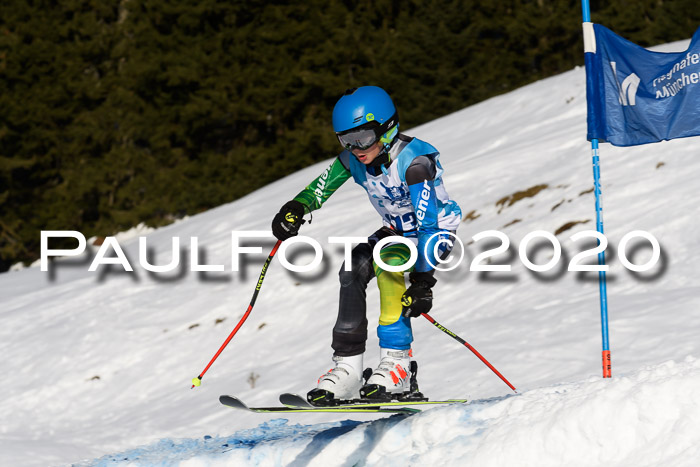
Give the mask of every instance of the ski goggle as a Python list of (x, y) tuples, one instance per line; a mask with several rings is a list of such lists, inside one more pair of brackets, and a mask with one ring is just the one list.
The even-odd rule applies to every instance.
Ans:
[(348, 150), (356, 149), (365, 150), (379, 141), (386, 142), (382, 136), (386, 133), (386, 137), (393, 139), (398, 129), (398, 112), (395, 112), (393, 116), (382, 124), (376, 121), (368, 122), (361, 126), (337, 133), (336, 134), (341, 145)]
[(337, 134), (338, 139), (341, 145), (347, 150), (358, 149), (363, 150), (367, 149), (376, 143), (380, 136), (379, 131), (381, 127), (378, 125), (370, 128), (365, 128), (355, 129), (345, 132)]

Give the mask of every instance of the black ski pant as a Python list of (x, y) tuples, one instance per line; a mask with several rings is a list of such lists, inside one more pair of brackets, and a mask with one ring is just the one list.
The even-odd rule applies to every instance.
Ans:
[(354, 247), (351, 254), (352, 266), (351, 271), (345, 271), (345, 262), (341, 268), (339, 274), (340, 288), (338, 317), (333, 330), (332, 347), (336, 356), (352, 356), (364, 353), (366, 345), (368, 321), (366, 314), (366, 291), (368, 283), (375, 277), (372, 252), (377, 242), (386, 237), (398, 234), (387, 227), (382, 227), (369, 237), (367, 243), (363, 243)]

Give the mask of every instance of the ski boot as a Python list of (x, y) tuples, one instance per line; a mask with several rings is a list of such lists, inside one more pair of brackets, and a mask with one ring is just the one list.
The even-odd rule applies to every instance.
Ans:
[(334, 356), (335, 367), (331, 369), (319, 378), (317, 387), (307, 394), (307, 399), (311, 404), (319, 406), (327, 406), (338, 405), (338, 403), (359, 399), (359, 391), (364, 381), (362, 368), (363, 354), (347, 357), (338, 356)]
[(379, 366), (374, 371), (365, 384), (359, 391), (362, 399), (389, 401), (428, 401), (419, 391), (417, 380), (417, 363), (410, 358), (411, 350), (400, 350), (381, 348), (380, 352), (381, 360)]

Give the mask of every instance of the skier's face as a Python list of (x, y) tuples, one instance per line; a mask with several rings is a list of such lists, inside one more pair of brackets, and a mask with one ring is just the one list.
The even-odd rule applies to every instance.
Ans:
[(366, 165), (367, 165), (374, 161), (383, 149), (383, 144), (379, 140), (378, 142), (366, 149), (352, 149), (352, 152), (359, 161)]

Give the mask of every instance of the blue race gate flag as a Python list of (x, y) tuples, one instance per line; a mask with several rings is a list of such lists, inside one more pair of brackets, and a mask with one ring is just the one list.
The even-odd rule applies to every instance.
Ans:
[(665, 53), (649, 51), (617, 35), (607, 28), (598, 24), (584, 23), (587, 78), (588, 124), (588, 140), (597, 139), (619, 146), (631, 146), (684, 137), (700, 135), (700, 28), (694, 35), (687, 52)]

